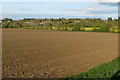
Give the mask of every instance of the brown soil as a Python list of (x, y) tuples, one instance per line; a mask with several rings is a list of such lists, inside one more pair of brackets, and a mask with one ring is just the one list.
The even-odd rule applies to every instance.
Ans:
[(114, 33), (102, 33), (82, 32), (75, 32), (59, 31), (55, 31), (35, 30), (26, 30), (4, 29), (3, 32), (3, 55), (3, 78), (52, 78), (58, 78), (77, 74), (81, 72), (85, 71), (98, 65), (112, 60), (113, 59), (118, 56), (118, 35)]

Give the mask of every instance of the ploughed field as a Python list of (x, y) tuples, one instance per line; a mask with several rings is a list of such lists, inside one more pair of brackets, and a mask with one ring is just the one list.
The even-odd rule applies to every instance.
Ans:
[(106, 33), (86, 32), (80, 32), (60, 31), (56, 31), (40, 30), (10, 29), (4, 29), (2, 30), (3, 42), (2, 41), (3, 45), (2, 51), (3, 51), (2, 57), (3, 61), (2, 60), (3, 68), (3, 78), (60, 78), (72, 75), (75, 75), (81, 72), (87, 71), (88, 70), (103, 63), (110, 61), (116, 57), (118, 56), (118, 34), (114, 33)]

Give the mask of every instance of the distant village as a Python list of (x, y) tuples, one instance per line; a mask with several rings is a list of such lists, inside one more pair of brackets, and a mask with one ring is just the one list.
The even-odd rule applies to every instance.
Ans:
[[(98, 18), (87, 18), (83, 19), (79, 18), (60, 18), (56, 19), (52, 18), (44, 18), (40, 19), (30, 18), (26, 18), (18, 20), (14, 20), (9, 18), (5, 18), (0, 21), (0, 23), (2, 26), (2, 28), (26, 28), (31, 29), (29, 28), (33, 29), (31, 28), (38, 29), (44, 29), (59, 30), (64, 30), (79, 31), (103, 31), (103, 32), (106, 31), (104, 32), (116, 31), (118, 27), (118, 19), (113, 19), (110, 17), (105, 20)], [(86, 28), (89, 28), (89, 30), (84, 29)]]

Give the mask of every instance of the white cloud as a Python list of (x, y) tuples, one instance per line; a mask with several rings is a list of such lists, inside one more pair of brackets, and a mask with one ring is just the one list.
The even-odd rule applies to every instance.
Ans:
[(1, 0), (1, 2), (119, 2), (120, 0)]
[(98, 9), (99, 8), (93, 7), (87, 7), (85, 8), (78, 8), (66, 9), (62, 10), (65, 11), (70, 11), (76, 13), (86, 14), (92, 11), (94, 11)]
[(27, 10), (32, 10), (29, 8), (21, 8), (17, 10), (22, 10), (26, 11)]
[(81, 11), (82, 15), (83, 14), (87, 13), (85, 11)]
[(113, 6), (118, 6), (118, 4), (120, 1), (120, 0), (100, 0), (102, 1), (98, 3), (102, 5)]
[(89, 13), (89, 12), (97, 9), (94, 7), (90, 7), (85, 9), (84, 9), (80, 11), (81, 13), (86, 14), (84, 13)]
[(118, 8), (116, 7), (107, 7), (99, 5), (94, 6), (96, 5), (92, 6), (88, 6), (90, 7), (75, 9), (77, 8), (73, 9), (69, 10), (71, 9), (65, 10), (67, 11), (72, 11), (75, 13), (71, 13), (65, 16), (70, 16), (77, 17), (75, 16), (86, 17), (92, 17), (105, 18), (110, 17), (117, 18), (118, 16)]
[[(48, 12), (50, 14), (46, 14), (46, 11), (45, 13), (39, 12), (42, 14), (38, 14), (40, 13), (37, 11), (32, 11), (32, 14), (34, 15), (26, 15), (30, 12), (26, 11), (25, 13), (25, 10), (33, 10), (39, 8), (39, 10), (43, 8), (43, 9), (47, 9), (47, 7), (50, 7), (50, 9), (54, 7), (66, 5), (67, 4), (62, 4), (56, 1), (60, 1), (62, 2), (62, 1), (66, 2), (64, 1), (69, 2), (78, 2), (76, 1), (81, 2), (79, 1), (83, 2), (87, 1), (86, 2), (94, 1), (92, 2), (96, 1), (99, 1), (98, 4), (100, 1), (106, 3), (104, 2), (109, 3), (115, 3), (117, 0), (114, 1), (112, 0), (107, 1), (109, 0), (83, 0), (85, 1), (81, 0), (54, 0), (57, 3), (48, 2), (50, 3), (42, 3), (38, 4), (30, 3), (25, 5), (27, 6), (22, 6), (16, 9), (16, 10), (18, 9), (20, 10), (19, 13), (18, 15), (13, 15), (18, 12), (17, 11), (15, 12), (14, 13), (12, 16), (14, 17), (18, 16), (18, 17), (29, 16), (27, 17), (31, 16), (34, 17), (38, 16), (41, 17), (40, 15), (44, 16), (53, 16), (51, 17), (56, 16), (72, 16), (76, 17), (76, 16), (91, 17), (97, 17), (95, 16), (102, 17), (108, 17), (108, 14), (109, 16), (111, 15), (112, 17), (115, 16), (114, 17), (118, 16), (116, 14), (112, 13), (113, 15), (110, 14), (109, 13), (109, 11), (115, 11), (111, 8), (113, 7), (101, 7), (101, 5), (98, 6), (94, 5), (86, 5), (83, 9), (83, 7), (78, 8), (78, 7), (74, 9), (74, 7), (65, 7), (63, 11), (60, 12), (57, 12), (56, 10), (55, 15), (54, 13), (53, 15), (54, 11)], [(15, 4), (13, 4), (9, 3), (11, 4), (5, 4), (7, 5), (3, 7), (9, 7), (10, 6), (15, 7)], [(40, 1), (36, 0), (26, 0), (27, 1), (31, 2), (29, 1), (36, 2), (34, 1), (42, 2), (43, 0), (39, 0)], [(22, 0), (4, 0), (7, 1), (21, 1), (21, 2), (23, 1), (24, 3), (25, 0), (24, 1)], [(64, 12), (65, 11), (72, 11), (67, 13), (67, 12), (66, 13), (67, 14), (62, 14), (62, 12), (65, 13)], [(10, 14), (11, 13), (7, 13), (10, 11), (6, 12), (6, 13)], [(20, 15), (19, 14), (23, 15), (24, 16), (19, 16)], [(48, 0), (44, 0), (45, 1), (47, 2)], [(54, 1), (52, 0), (51, 0), (48, 1)], [(17, 3), (16, 5), (18, 6)], [(70, 9), (65, 9), (68, 8)], [(7, 15), (10, 16), (11, 16), (11, 15)], [(76, 4), (75, 6), (77, 6)], [(7, 9), (9, 8), (5, 8)], [(59, 11), (59, 9), (57, 10)], [(105, 8), (107, 9), (104, 9)]]
[(120, 2), (120, 0), (100, 0), (100, 2), (112, 3), (115, 3)]

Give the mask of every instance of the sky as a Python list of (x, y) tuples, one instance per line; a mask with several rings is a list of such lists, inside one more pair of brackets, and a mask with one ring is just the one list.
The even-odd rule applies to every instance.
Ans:
[(19, 19), (28, 18), (63, 18), (61, 17), (68, 18), (100, 18), (105, 19), (109, 17), (116, 18), (118, 18), (118, 4), (119, 0), (2, 0), (0, 4), (0, 13), (3, 13), (0, 15), (0, 19), (5, 18)]

